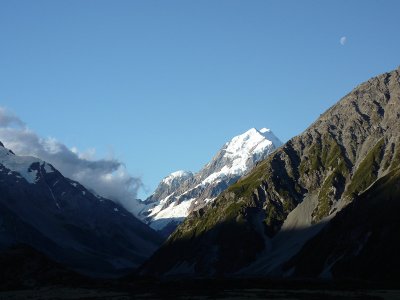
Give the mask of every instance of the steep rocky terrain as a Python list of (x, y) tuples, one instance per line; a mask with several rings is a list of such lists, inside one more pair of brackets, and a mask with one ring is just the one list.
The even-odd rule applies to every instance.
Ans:
[(307, 277), (338, 278), (342, 279), (355, 278), (397, 283), (400, 278), (400, 259), (398, 254), (400, 250), (400, 237), (399, 233), (400, 225), (399, 211), (400, 207), (400, 165), (379, 179), (369, 188), (341, 211), (337, 215), (321, 232), (305, 244), (301, 251), (283, 266), (286, 271), (296, 276)]
[(0, 142), (0, 251), (22, 244), (28, 245), (56, 261), (76, 270), (96, 275), (119, 274), (129, 268), (135, 268), (157, 249), (161, 242), (160, 236), (154, 231), (135, 217), (120, 205), (92, 193), (79, 183), (66, 178), (50, 164), (34, 157), (15, 155), (12, 151), (7, 149)]
[[(397, 177), (400, 158), (400, 86), (399, 69), (371, 79), (357, 87), (327, 111), (302, 134), (293, 138), (259, 164), (246, 176), (230, 187), (213, 202), (190, 215), (142, 268), (142, 273), (170, 275), (179, 274), (211, 275), (232, 274), (267, 274), (275, 276), (306, 275), (310, 274), (314, 276), (339, 275), (344, 276), (363, 272), (360, 265), (377, 254), (376, 260), (381, 261), (382, 266), (388, 266), (395, 252), (387, 250), (391, 241), (398, 247), (398, 223), (392, 210), (397, 208), (398, 188), (399, 182)], [(351, 249), (361, 254), (352, 263), (355, 269), (352, 274), (346, 265)], [(340, 250), (335, 238), (344, 241)], [(316, 267), (311, 271), (306, 270), (309, 264)], [(389, 242), (380, 243), (384, 239)]]
[(141, 203), (142, 207), (141, 211), (138, 215), (153, 228), (157, 230), (167, 237), (185, 218), (189, 213), (202, 207), (208, 203), (213, 201), (219, 194), (254, 167), (256, 163), (265, 158), (283, 143), (274, 135), (270, 129), (263, 128), (259, 130), (252, 128), (244, 133), (233, 138), (222, 147), (209, 163), (204, 166), (198, 173), (194, 174), (190, 172), (180, 171), (175, 172), (163, 179), (154, 193), (147, 199)]

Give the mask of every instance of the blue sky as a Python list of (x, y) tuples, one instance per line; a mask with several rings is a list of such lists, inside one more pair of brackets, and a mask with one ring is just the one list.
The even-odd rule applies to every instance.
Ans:
[[(132, 175), (140, 177), (151, 192), (161, 178), (178, 169), (198, 171), (228, 139), (253, 127), (269, 127), (284, 141), (302, 132), (324, 111), (362, 81), (400, 65), (399, 1), (150, 1), (17, 1), (1, 1), (0, 8), (0, 105), (12, 111), (41, 136), (54, 138), (80, 150), (95, 149), (98, 158), (112, 155), (123, 161)], [(346, 37), (345, 42), (340, 44), (341, 37)]]

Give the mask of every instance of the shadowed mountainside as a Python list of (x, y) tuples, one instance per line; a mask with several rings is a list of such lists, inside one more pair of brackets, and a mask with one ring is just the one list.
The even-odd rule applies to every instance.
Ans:
[(70, 268), (91, 274), (104, 275), (120, 274), (141, 264), (161, 243), (162, 239), (157, 233), (136, 218), (119, 204), (96, 195), (80, 184), (65, 177), (51, 165), (35, 157), (23, 156), (16, 155), (0, 143), (0, 251), (19, 244), (26, 244)]
[[(289, 213), (306, 199), (314, 199), (314, 205), (307, 216), (310, 220), (309, 226), (328, 223), (331, 218), (336, 222), (335, 214), (347, 206), (346, 214), (362, 227), (365, 220), (357, 217), (348, 204), (357, 199), (376, 181), (395, 172), (400, 163), (400, 86), (399, 69), (375, 77), (360, 85), (329, 109), (302, 134), (293, 138), (255, 167), (253, 171), (226, 190), (211, 204), (190, 215), (177, 229), (166, 242), (141, 268), (142, 274), (169, 275), (185, 274), (200, 275), (214, 275), (233, 274), (255, 262), (271, 250), (271, 241), (279, 232)], [(374, 214), (384, 214), (393, 203), (371, 191), (368, 195), (382, 204), (373, 206)], [(274, 274), (283, 276), (288, 267), (282, 264), (274, 270)], [(306, 257), (315, 253), (303, 249), (298, 259), (302, 261), (307, 261)], [(339, 272), (339, 259), (328, 267), (333, 270), (333, 277)], [(390, 261), (393, 257), (385, 256), (384, 245), (378, 247), (381, 252), (380, 259)], [(326, 266), (330, 261), (327, 253), (319, 263)], [(382, 229), (391, 219), (380, 218)], [(289, 274), (305, 274), (296, 269)], [(329, 236), (336, 237), (333, 233), (321, 233)], [(357, 200), (361, 206), (369, 204)], [(322, 275), (316, 271), (313, 276)], [(372, 213), (367, 208), (364, 213)], [(343, 271), (340, 276), (348, 274)], [(337, 218), (343, 218), (340, 213)]]

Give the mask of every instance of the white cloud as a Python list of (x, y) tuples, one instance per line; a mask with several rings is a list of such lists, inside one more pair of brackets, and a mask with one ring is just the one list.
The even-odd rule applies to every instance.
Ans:
[(23, 122), (16, 116), (13, 113), (2, 107), (0, 107), (0, 127), (9, 127), (14, 126), (21, 127), (25, 126), (24, 122)]
[(138, 204), (136, 197), (138, 189), (142, 187), (141, 178), (133, 177), (128, 173), (124, 164), (115, 158), (99, 159), (95, 159), (95, 149), (90, 149), (84, 152), (80, 152), (76, 147), (69, 148), (64, 144), (53, 138), (43, 138), (30, 129), (26, 127), (25, 123), (12, 113), (4, 108), (0, 107), (0, 140), (4, 145), (15, 153), (21, 155), (29, 155), (37, 157), (52, 164), (56, 168), (65, 176), (74, 180), (78, 181), (89, 189), (93, 190), (100, 195), (122, 204), (125, 208), (134, 213)]
[(347, 37), (346, 36), (342, 36), (340, 39), (340, 43), (343, 47), (345, 45), (347, 41)]

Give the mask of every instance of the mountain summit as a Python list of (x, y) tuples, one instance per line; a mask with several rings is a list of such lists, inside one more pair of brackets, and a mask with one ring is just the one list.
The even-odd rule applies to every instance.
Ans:
[(176, 227), (189, 213), (202, 207), (211, 202), (223, 191), (254, 167), (256, 163), (265, 158), (283, 143), (276, 137), (270, 129), (264, 128), (259, 130), (252, 128), (242, 134), (234, 137), (221, 148), (210, 162), (203, 167), (198, 173), (194, 174), (190, 172), (182, 171), (174, 172), (163, 179), (153, 194), (143, 202), (144, 206), (139, 214), (140, 217), (153, 228), (168, 236)]
[(188, 274), (206, 276), (232, 274), (247, 276), (350, 278), (381, 280), (400, 278), (400, 241), (398, 217), (400, 190), (400, 69), (377, 76), (361, 84), (324, 113), (304, 132), (288, 141), (215, 199), (211, 204), (189, 215), (168, 240), (142, 267), (142, 273), (177, 275)]
[(76, 270), (94, 275), (114, 275), (123, 273), (130, 268), (134, 268), (141, 264), (161, 243), (161, 237), (153, 230), (144, 224), (120, 205), (112, 201), (94, 194), (79, 183), (64, 177), (53, 165), (34, 157), (16, 155), (0, 143), (0, 251), (21, 245), (27, 245), (45, 254), (54, 260)]

